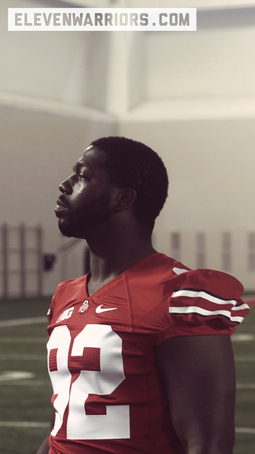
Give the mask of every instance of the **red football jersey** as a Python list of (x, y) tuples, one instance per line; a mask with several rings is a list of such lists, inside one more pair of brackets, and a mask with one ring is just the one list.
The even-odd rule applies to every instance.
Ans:
[(87, 293), (87, 276), (61, 283), (58, 287), (50, 308), (49, 320), (48, 365), (53, 388), (52, 403), (55, 409), (55, 424), (50, 437), (50, 454), (100, 454), (104, 453), (115, 454), (184, 454), (184, 450), (174, 430), (169, 413), (166, 393), (155, 364), (155, 347), (170, 337), (221, 334), (231, 334), (250, 309), (239, 299), (243, 289), (242, 285), (233, 277), (221, 272), (208, 270), (191, 270), (163, 254), (157, 253), (147, 257), (98, 290), (90, 297)]

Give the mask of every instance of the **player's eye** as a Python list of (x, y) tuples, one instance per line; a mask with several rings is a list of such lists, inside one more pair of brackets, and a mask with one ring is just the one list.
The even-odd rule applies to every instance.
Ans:
[(78, 179), (81, 180), (88, 180), (89, 178), (86, 174), (82, 173), (79, 173), (78, 175)]

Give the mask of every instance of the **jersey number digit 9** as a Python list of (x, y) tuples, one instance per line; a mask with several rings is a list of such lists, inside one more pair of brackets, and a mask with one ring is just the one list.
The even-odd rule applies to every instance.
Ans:
[(54, 329), (48, 343), (48, 366), (51, 352), (55, 349), (56, 355), (56, 366), (54, 371), (49, 370), (55, 397), (54, 406), (56, 411), (55, 424), (51, 434), (55, 436), (63, 424), (64, 413), (69, 402), (69, 411), (67, 421), (67, 438), (86, 440), (130, 438), (129, 405), (114, 405), (106, 406), (106, 415), (86, 415), (85, 404), (89, 394), (106, 395), (112, 394), (125, 378), (123, 367), (122, 350), (122, 339), (107, 325), (94, 325), (86, 326), (75, 338), (71, 352), (71, 356), (81, 356), (86, 355), (86, 347), (100, 348), (100, 371), (90, 371), (82, 370), (76, 380), (71, 384), (71, 374), (68, 367), (68, 357), (71, 341), (70, 331), (67, 326), (59, 326)]

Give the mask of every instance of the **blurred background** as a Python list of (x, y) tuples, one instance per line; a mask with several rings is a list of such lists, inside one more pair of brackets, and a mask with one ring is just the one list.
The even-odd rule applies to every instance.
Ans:
[[(59, 193), (58, 186), (70, 173), (73, 165), (91, 141), (102, 136), (121, 135), (144, 142), (157, 151), (167, 166), (170, 180), (169, 196), (165, 207), (157, 222), (153, 239), (155, 247), (160, 251), (173, 256), (192, 268), (203, 267), (220, 269), (234, 275), (241, 280), (247, 292), (255, 291), (255, 219), (253, 182), (255, 173), (255, 62), (253, 51), (255, 36), (255, 0), (217, 0), (71, 0), (67, 1), (0, 0), (0, 158), (1, 204), (0, 219), (0, 298), (53, 294), (57, 282), (82, 275), (86, 268), (86, 245), (83, 241), (69, 240), (60, 235), (53, 210)], [(77, 7), (198, 7), (197, 32), (34, 32), (7, 32), (7, 7)]]
[[(64, 238), (58, 231), (54, 210), (59, 194), (58, 185), (70, 174), (75, 163), (92, 140), (109, 135), (122, 135), (145, 143), (157, 151), (167, 166), (170, 181), (169, 196), (165, 207), (157, 221), (153, 239), (156, 249), (174, 257), (192, 268), (207, 267), (225, 271), (241, 279), (247, 294), (255, 294), (255, 212), (254, 208), (255, 142), (255, 61), (253, 53), (255, 38), (255, 0), (68, 0), (0, 0), (0, 163), (1, 205), (0, 214), (0, 386), (0, 454), (34, 454), (45, 435), (49, 425), (51, 387), (47, 373), (45, 347), (47, 337), (45, 316), (57, 284), (61, 281), (82, 275), (88, 268), (87, 246), (84, 241)], [(53, 7), (131, 7), (197, 7), (197, 32), (78, 32), (7, 32), (8, 7), (48, 8)], [(235, 454), (253, 454), (255, 442), (254, 390), (255, 362), (254, 346), (255, 336), (255, 308), (232, 337), (236, 366), (237, 385)], [(254, 297), (246, 296), (254, 304)]]

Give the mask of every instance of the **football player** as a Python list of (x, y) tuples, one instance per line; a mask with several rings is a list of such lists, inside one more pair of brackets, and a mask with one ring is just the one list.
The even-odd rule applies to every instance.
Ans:
[(92, 142), (75, 165), (72, 173), (59, 187), (61, 193), (55, 211), (62, 235), (85, 239), (90, 247), (90, 270), (87, 275), (58, 284), (49, 312), (48, 366), (53, 388), (52, 404), (53, 408), (51, 428), (37, 454), (52, 454), (232, 454), (234, 445), (235, 371), (230, 337), (250, 309), (239, 299), (244, 289), (235, 278), (222, 272), (202, 269), (193, 270), (153, 248), (151, 238), (155, 220), (159, 214), (167, 197), (168, 179), (165, 167), (159, 156), (144, 144), (121, 137), (107, 137)]

